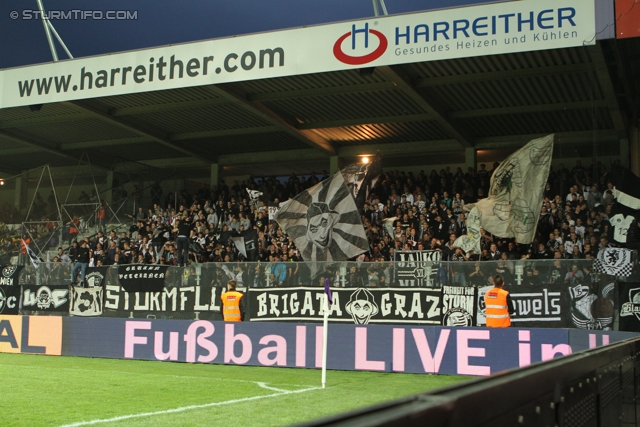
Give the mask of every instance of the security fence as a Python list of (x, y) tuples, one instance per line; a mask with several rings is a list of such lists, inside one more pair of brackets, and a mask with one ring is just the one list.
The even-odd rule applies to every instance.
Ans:
[[(0, 314), (40, 314), (181, 319), (220, 319), (220, 297), (229, 280), (236, 280), (245, 292), (245, 320), (315, 322), (323, 318), (324, 281), (328, 278), (334, 295), (330, 316), (333, 322), (364, 324), (385, 323), (457, 326), (484, 326), (484, 295), (492, 286), (493, 277), (498, 273), (504, 277), (514, 305), (513, 326), (635, 331), (640, 330), (640, 278), (635, 271), (627, 279), (593, 272), (593, 260), (533, 260), (466, 262), (404, 260), (393, 262), (359, 263), (355, 262), (327, 263), (213, 263), (193, 264), (185, 268), (161, 265), (134, 264), (87, 268), (85, 288), (71, 285), (72, 263), (43, 263), (37, 268), (8, 266), (2, 269), (0, 280)], [(317, 274), (311, 279), (312, 269)]]

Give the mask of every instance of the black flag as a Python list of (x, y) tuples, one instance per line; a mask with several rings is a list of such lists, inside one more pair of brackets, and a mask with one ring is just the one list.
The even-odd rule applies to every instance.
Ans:
[(613, 194), (617, 201), (623, 205), (635, 210), (640, 209), (640, 178), (628, 169), (618, 166), (611, 171), (610, 180), (614, 187)]
[(349, 189), (355, 200), (359, 213), (362, 213), (365, 201), (367, 200), (372, 188), (374, 187), (382, 171), (382, 156), (379, 151), (375, 156), (372, 161), (366, 164), (352, 164), (344, 168), (340, 171)]

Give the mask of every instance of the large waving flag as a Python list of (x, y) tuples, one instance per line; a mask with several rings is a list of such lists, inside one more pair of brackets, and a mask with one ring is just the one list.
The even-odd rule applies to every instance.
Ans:
[(540, 215), (544, 189), (548, 178), (553, 150), (554, 134), (545, 137), (533, 140), (504, 160), (492, 175), (488, 197), (472, 205), (467, 205), (464, 209), (471, 209), (477, 207), (481, 226), (487, 231), (499, 237), (515, 237), (519, 243), (531, 243), (534, 238), (538, 219)]
[[(323, 181), (283, 204), (275, 219), (283, 229), (293, 240), (305, 261), (342, 261), (347, 260), (369, 250), (369, 245), (365, 231), (353, 197), (346, 184), (342, 174), (338, 172), (332, 177)], [(312, 273), (317, 270), (312, 267)]]

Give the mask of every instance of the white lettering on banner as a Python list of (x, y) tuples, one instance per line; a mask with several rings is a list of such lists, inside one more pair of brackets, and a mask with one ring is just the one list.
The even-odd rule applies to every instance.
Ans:
[[(332, 288), (332, 299), (329, 315), (332, 321), (341, 322), (352, 322), (361, 324), (380, 323), (440, 324), (441, 312), (441, 291), (433, 289), (410, 290), (399, 288), (386, 288), (382, 289), (370, 288)], [(324, 315), (325, 294), (320, 288), (304, 287), (271, 288), (267, 291), (260, 289), (249, 289), (247, 296), (250, 302), (249, 317), (251, 321), (276, 321), (281, 320), (320, 321)]]
[(579, 46), (595, 44), (595, 0), (535, 0), (472, 6), (338, 23), (176, 45), (88, 58), (84, 58), (0, 71), (0, 108), (91, 98), (195, 86), (352, 69), (356, 67), (386, 65)]

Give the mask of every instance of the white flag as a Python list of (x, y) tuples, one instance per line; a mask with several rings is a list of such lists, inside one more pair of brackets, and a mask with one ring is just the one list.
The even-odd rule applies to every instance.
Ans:
[(455, 248), (460, 248), (467, 253), (471, 251), (479, 255), (481, 251), (481, 235), (480, 231), (481, 225), (481, 218), (477, 206), (474, 206), (468, 214), (466, 219), (467, 231), (467, 235), (462, 235), (455, 240), (454, 245)]
[(22, 239), (22, 244), (23, 244), (30, 259), (34, 267), (34, 268), (38, 269), (39, 265), (41, 261), (40, 260), (33, 250), (31, 250), (29, 246), (25, 241), (26, 240)]
[(259, 197), (263, 195), (263, 192), (258, 191), (256, 190), (252, 190), (248, 188), (246, 188), (246, 192), (247, 191), (251, 201), (254, 201), (258, 199)]
[(553, 148), (554, 134), (531, 141), (503, 161), (493, 173), (488, 197), (472, 205), (465, 206), (465, 210), (477, 207), (481, 220), (481, 226), (487, 231), (498, 237), (515, 237), (519, 243), (531, 243), (534, 238), (538, 219), (540, 215), (544, 189), (548, 178), (551, 163)]
[(393, 216), (395, 217), (386, 218), (382, 221), (383, 223), (384, 228), (391, 239), (395, 238), (394, 237), (394, 229), (393, 224), (398, 218), (397, 216)]

